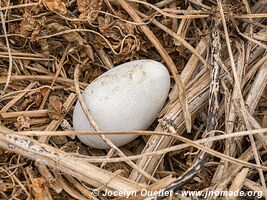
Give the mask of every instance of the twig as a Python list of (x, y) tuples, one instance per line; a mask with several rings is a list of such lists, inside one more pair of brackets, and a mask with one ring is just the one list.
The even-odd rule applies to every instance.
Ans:
[(54, 148), (49, 145), (43, 144), (37, 141), (24, 136), (18, 136), (13, 133), (9, 132), (3, 132), (1, 129), (0, 134), (0, 147), (7, 150), (24, 156), (30, 159), (32, 159), (38, 162), (42, 165), (46, 165), (54, 169), (56, 169), (75, 177), (97, 188), (103, 186), (103, 189), (107, 188), (108, 190), (125, 191), (123, 190), (134, 191), (140, 190), (144, 187), (142, 185), (132, 182), (120, 176), (99, 168), (93, 165), (86, 162), (82, 161), (75, 160), (69, 157), (68, 154), (58, 149)]
[(16, 118), (23, 115), (26, 116), (31, 117), (29, 118), (36, 117), (46, 117), (48, 116), (48, 112), (46, 108), (45, 110), (39, 110), (27, 111), (11, 112), (1, 112), (0, 114), (1, 118), (5, 119)]
[(40, 4), (42, 2), (40, 1), (37, 3), (33, 3), (21, 4), (5, 7), (1, 7), (0, 10), (1, 11), (7, 10), (20, 8), (29, 7), (36, 6)]
[[(33, 75), (27, 75), (23, 76), (23, 75), (18, 76), (14, 75), (11, 77), (11, 81), (50, 81), (48, 82), (53, 81), (54, 77), (55, 76), (51, 76)], [(66, 78), (58, 77), (55, 81), (56, 83), (60, 84), (65, 84), (69, 86), (74, 86), (74, 81), (70, 79)], [(0, 77), (0, 84), (6, 83), (6, 77)], [(79, 83), (80, 86), (84, 88), (89, 85), (86, 83)]]

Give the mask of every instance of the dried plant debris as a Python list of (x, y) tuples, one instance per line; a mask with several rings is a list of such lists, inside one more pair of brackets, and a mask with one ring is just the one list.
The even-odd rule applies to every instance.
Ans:
[(17, 118), (17, 122), (15, 124), (16, 128), (17, 126), (18, 131), (25, 130), (29, 130), (30, 126), (30, 118), (27, 116), (20, 116)]
[(49, 100), (48, 109), (48, 115), (51, 119), (56, 120), (58, 120), (62, 114), (63, 110), (62, 112), (62, 103), (59, 97), (57, 96), (50, 96)]
[(77, 0), (77, 8), (80, 13), (79, 18), (81, 19), (85, 19), (90, 23), (92, 23), (97, 19), (99, 12), (102, 8), (103, 0)]
[(67, 13), (67, 10), (65, 2), (60, 0), (44, 0), (43, 2), (44, 4), (50, 11), (55, 12), (56, 12), (63, 15)]
[[(266, 181), (267, 177), (267, 59), (267, 4), (265, 0), (233, 0), (191, 0), (187, 1), (161, 0), (154, 1), (124, 0), (18, 0), (10, 1), (2, 0), (0, 12), (1, 23), (0, 52), (0, 199), (122, 199), (145, 199), (145, 191), (171, 194), (173, 199), (267, 199)], [(72, 126), (73, 108), (77, 99), (77, 83), (81, 91), (90, 83), (106, 71), (120, 64), (133, 60), (146, 58), (161, 62), (167, 66), (172, 78), (169, 98), (162, 109), (157, 120), (135, 140), (119, 149), (99, 150), (87, 147), (78, 140)], [(202, 196), (197, 197), (185, 191), (200, 191)], [(225, 197), (225, 193), (229, 194), (240, 191), (237, 196)], [(75, 79), (74, 72), (80, 69), (79, 80)], [(154, 198), (163, 199), (163, 195)]]

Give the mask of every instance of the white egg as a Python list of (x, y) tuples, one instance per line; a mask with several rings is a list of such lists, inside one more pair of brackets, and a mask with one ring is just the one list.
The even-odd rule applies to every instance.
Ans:
[[(103, 131), (128, 131), (143, 130), (147, 129), (156, 118), (164, 104), (168, 95), (170, 84), (170, 76), (165, 66), (158, 62), (151, 60), (136, 60), (118, 66), (106, 72), (93, 81), (83, 92), (83, 97), (86, 104), (98, 126)], [(94, 131), (94, 130), (83, 111), (78, 100), (76, 104), (73, 115), (73, 125), (75, 131)], [(79, 135), (78, 138), (85, 144), (91, 147), (99, 149), (105, 149), (110, 147), (97, 135)], [(128, 143), (135, 139), (137, 135), (107, 135), (108, 138), (118, 147)]]

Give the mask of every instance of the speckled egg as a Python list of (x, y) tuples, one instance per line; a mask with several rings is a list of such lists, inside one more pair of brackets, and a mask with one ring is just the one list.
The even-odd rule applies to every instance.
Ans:
[[(163, 106), (167, 98), (170, 86), (170, 77), (167, 69), (161, 63), (151, 60), (136, 60), (119, 65), (106, 72), (93, 81), (83, 92), (83, 97), (86, 104), (98, 126), (103, 131), (131, 131), (146, 130), (156, 118), (159, 112)], [(94, 130), (83, 111), (78, 100), (75, 106), (73, 117), (73, 126), (75, 131), (94, 131)], [(85, 144), (91, 147), (99, 149), (107, 149), (109, 147), (102, 139), (99, 135), (79, 135), (78, 138)], [(107, 135), (108, 138), (118, 147), (128, 143), (135, 139), (138, 135), (132, 135)]]

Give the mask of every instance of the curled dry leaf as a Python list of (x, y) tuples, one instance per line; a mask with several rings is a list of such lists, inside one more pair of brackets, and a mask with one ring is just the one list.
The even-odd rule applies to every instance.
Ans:
[(23, 19), (20, 25), (19, 33), (24, 36), (27, 37), (31, 37), (31, 41), (35, 41), (40, 34), (41, 28), (44, 24), (46, 19), (47, 18), (43, 17), (39, 19), (35, 18), (30, 14), (26, 12), (25, 11), (23, 18)]
[(49, 89), (50, 88), (45, 87), (43, 88), (41, 88), (37, 93), (34, 100), (35, 100), (35, 104), (39, 107), (41, 105), (43, 98), (46, 94)]
[[(77, 43), (80, 45), (84, 44), (85, 42), (85, 40), (76, 32), (69, 32), (71, 33), (67, 33), (63, 34), (63, 36), (68, 42), (72, 42)], [(59, 33), (57, 32), (62, 32), (71, 30), (71, 28), (64, 26), (58, 23), (50, 23), (48, 26), (49, 29), (54, 32)]]
[(56, 12), (63, 15), (67, 13), (67, 8), (65, 3), (61, 0), (44, 0), (43, 2), (46, 7), (50, 10), (54, 12)]
[(54, 120), (58, 120), (60, 117), (62, 113), (62, 102), (61, 102), (59, 97), (57, 96), (50, 96), (49, 101), (48, 108), (48, 112), (49, 118), (50, 118)]
[[(69, 42), (70, 42), (78, 47), (82, 52), (79, 53), (82, 54), (83, 54), (88, 57), (93, 61), (94, 59), (92, 47), (84, 40), (78, 32), (72, 32), (64, 34), (63, 33), (63, 37)], [(72, 29), (70, 28), (57, 23), (52, 23), (48, 25), (48, 27), (51, 31), (56, 32), (62, 32), (67, 31)], [(83, 57), (82, 55), (81, 57)]]
[[(31, 12), (32, 13), (35, 15), (39, 14), (40, 13), (44, 12), (45, 8), (46, 9), (44, 5), (45, 4), (38, 3), (40, 4), (30, 7), (25, 9), (29, 9)], [(36, 3), (40, 1), (38, 0), (34, 2), (36, 2)], [(22, 2), (23, 4), (23, 1)]]
[(51, 46), (46, 39), (42, 39), (39, 41), (39, 45), (41, 46), (41, 52), (45, 55), (49, 55), (50, 52), (49, 51), (51, 47)]
[(9, 71), (5, 68), (0, 68), (0, 77), (2, 77), (7, 76), (8, 72)]
[(100, 11), (102, 7), (103, 0), (77, 0), (77, 6), (80, 13), (80, 14), (79, 18), (84, 19), (89, 19), (87, 20), (91, 23), (94, 22), (97, 17), (99, 13), (99, 12), (96, 11)]
[(26, 116), (22, 116), (24, 115), (20, 116), (17, 118), (17, 122), (14, 124), (18, 130), (19, 131), (25, 130), (29, 130), (30, 126), (30, 117)]
[(80, 46), (81, 50), (81, 56), (80, 54), (81, 58), (89, 57), (93, 62), (94, 60), (94, 58), (93, 51), (90, 45), (89, 44), (85, 44)]

